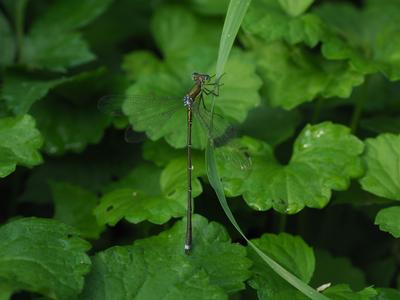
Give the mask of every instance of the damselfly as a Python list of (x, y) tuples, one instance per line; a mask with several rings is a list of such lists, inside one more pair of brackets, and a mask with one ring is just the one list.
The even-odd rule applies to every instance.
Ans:
[[(186, 136), (187, 158), (187, 216), (186, 233), (184, 249), (187, 255), (192, 247), (192, 220), (193, 208), (192, 185), (192, 174), (193, 170), (192, 159), (192, 137), (193, 115), (203, 129), (204, 135), (214, 140), (214, 145), (220, 145), (225, 143), (234, 136), (232, 128), (221, 116), (217, 115), (212, 116), (205, 104), (204, 99), (204, 95), (213, 94), (218, 97), (219, 82), (211, 82), (212, 77), (206, 74), (192, 73), (192, 79), (195, 83), (183, 98), (183, 103), (178, 101), (179, 97), (141, 96), (136, 95), (118, 96), (115, 95), (103, 97), (99, 102), (99, 109), (107, 113), (115, 114), (119, 114), (122, 106), (124, 114), (128, 116), (136, 131), (145, 131), (152, 140), (156, 140), (182, 128), (169, 128), (169, 119), (176, 117), (181, 117), (182, 108), (186, 108), (187, 120), (187, 132)], [(227, 160), (230, 160), (238, 165), (240, 169), (245, 170), (249, 168), (251, 163), (248, 157), (237, 148), (232, 151), (225, 151), (222, 157)], [(213, 118), (212, 131), (210, 127), (211, 118)], [(129, 134), (126, 134), (126, 140), (130, 140)]]

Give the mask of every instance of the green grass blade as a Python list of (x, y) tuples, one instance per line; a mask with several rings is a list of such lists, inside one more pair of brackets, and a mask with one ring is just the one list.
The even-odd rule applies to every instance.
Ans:
[(219, 78), (223, 74), (224, 68), (233, 44), (241, 24), (251, 0), (231, 0), (228, 9), (225, 20), (221, 37), (216, 68), (216, 78)]
[(271, 258), (263, 252), (249, 240), (242, 231), (232, 213), (226, 200), (222, 184), (218, 173), (213, 148), (212, 141), (210, 141), (206, 149), (206, 157), (207, 175), (210, 183), (216, 193), (222, 207), (225, 213), (235, 228), (264, 261), (280, 276), (305, 295), (314, 300), (330, 300), (328, 298), (314, 289), (292, 274)]

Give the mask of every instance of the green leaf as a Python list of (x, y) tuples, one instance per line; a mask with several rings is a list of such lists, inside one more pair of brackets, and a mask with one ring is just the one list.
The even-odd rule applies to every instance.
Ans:
[[(325, 22), (330, 26), (332, 33), (326, 36), (323, 41), (322, 51), (325, 57), (336, 60), (348, 59), (357, 70), (366, 74), (380, 71), (384, 74), (391, 80), (396, 80), (400, 79), (400, 74), (399, 70), (400, 62), (400, 42), (398, 24), (400, 21), (400, 14), (398, 13), (400, 6), (397, 1), (391, 1), (383, 3), (380, 1), (372, 0), (367, 2), (365, 8), (361, 10), (349, 4), (344, 3), (338, 4), (325, 3), (317, 8), (315, 12), (322, 17)], [(336, 17), (340, 14), (340, 18)]]
[[(250, 135), (255, 138), (262, 140), (273, 146), (277, 145), (294, 135), (295, 131), (301, 120), (301, 116), (298, 110), (292, 110), (288, 111), (280, 108), (275, 108), (265, 105), (256, 108), (249, 112), (248, 116), (245, 122), (240, 125), (240, 132), (246, 135)], [(268, 130), (265, 130), (265, 120), (268, 120)]]
[(290, 15), (294, 17), (300, 15), (306, 11), (314, 1), (315, 0), (279, 0), (279, 3), (284, 10)]
[(49, 157), (44, 164), (33, 169), (26, 183), (23, 194), (19, 197), (19, 201), (23, 202), (46, 203), (50, 203), (52, 199), (49, 183), (52, 181), (56, 181), (68, 183), (79, 186), (96, 194), (103, 192), (111, 181), (122, 177), (130, 171), (135, 161), (135, 157), (132, 154), (132, 148), (126, 143), (121, 138), (109, 144), (103, 144), (102, 147), (95, 147), (91, 148), (79, 155), (71, 155), (60, 157)]
[[(186, 157), (181, 157), (171, 161), (163, 170), (152, 165), (144, 164), (136, 168), (127, 176), (120, 181), (114, 184), (109, 187), (110, 192), (106, 193), (101, 199), (100, 204), (96, 207), (94, 212), (98, 220), (99, 224), (108, 224), (112, 226), (123, 218), (135, 224), (146, 220), (156, 224), (162, 224), (168, 221), (170, 218), (184, 216), (186, 212), (187, 200), (187, 166)], [(198, 196), (202, 190), (200, 181), (196, 178), (205, 174), (204, 167), (204, 162), (195, 155), (193, 159), (194, 170), (192, 188), (193, 197)]]
[(143, 144), (143, 158), (152, 162), (159, 167), (166, 166), (171, 160), (175, 159), (184, 155), (184, 150), (178, 150), (173, 148), (169, 145), (163, 140), (159, 140), (155, 142), (148, 140)]
[(50, 184), (55, 205), (55, 211), (54, 218), (74, 227), (77, 228), (83, 237), (97, 239), (104, 228), (98, 225), (95, 217), (93, 211), (97, 204), (98, 200), (95, 194), (78, 186), (67, 183), (54, 182)]
[(34, 24), (32, 30), (34, 32), (42, 33), (52, 31), (60, 33), (76, 30), (88, 24), (104, 12), (112, 2), (114, 0), (102, 0), (98, 1), (88, 0), (63, 0), (55, 2), (45, 12)]
[[(272, 148), (266, 144), (248, 137), (241, 138), (242, 148), (246, 149), (252, 160), (250, 174), (229, 168), (229, 165), (220, 163), (219, 167), (225, 190), (228, 195), (235, 196), (242, 194), (248, 205), (257, 210), (266, 210), (272, 207), (279, 212), (293, 214), (306, 207), (321, 208), (327, 204), (331, 196), (331, 190), (346, 190), (349, 186), (351, 178), (359, 177), (364, 173), (359, 156), (363, 150), (363, 143), (350, 133), (349, 128), (341, 125), (336, 125), (329, 122), (325, 122), (317, 125), (307, 125), (296, 139), (293, 148), (293, 154), (288, 165), (280, 165), (273, 155)], [(224, 152), (223, 147), (219, 152)]]
[(379, 288), (378, 290), (377, 288), (378, 294), (373, 300), (394, 300), (399, 299), (400, 295), (400, 291), (394, 289), (384, 288)]
[[(176, 148), (182, 148), (186, 146), (186, 125), (186, 110), (182, 104), (182, 98), (189, 90), (193, 83), (190, 76), (194, 71), (199, 72), (213, 74), (214, 65), (213, 58), (216, 53), (217, 45), (213, 46), (213, 41), (217, 39), (215, 35), (218, 31), (218, 23), (198, 18), (182, 8), (168, 6), (158, 10), (152, 22), (153, 33), (157, 42), (165, 57), (163, 64), (159, 66), (162, 70), (141, 78), (127, 90), (127, 95), (131, 96), (140, 95), (152, 95), (147, 97), (136, 97), (136, 100), (128, 101), (123, 104), (123, 111), (128, 116), (133, 127), (138, 131), (145, 131), (151, 140), (157, 140), (164, 137), (169, 144)], [(242, 122), (246, 117), (248, 110), (259, 104), (260, 100), (257, 91), (261, 85), (261, 81), (255, 72), (254, 62), (251, 55), (243, 53), (244, 52), (237, 50), (228, 62), (216, 111), (228, 121)], [(206, 143), (206, 136), (195, 116), (193, 126), (193, 148), (204, 148)], [(136, 74), (134, 69), (128, 70), (128, 74)], [(167, 96), (172, 97), (171, 99), (159, 99)], [(210, 100), (206, 98), (206, 106)], [(241, 74), (240, 78), (234, 74)]]
[(7, 66), (11, 65), (13, 63), (15, 55), (15, 43), (13, 34), (10, 25), (2, 12), (0, 10), (0, 45), (2, 45), (2, 49), (0, 53), (0, 67)]
[(317, 97), (322, 97), (326, 98), (337, 97), (345, 98), (349, 97), (354, 87), (361, 84), (364, 79), (362, 75), (354, 70), (351, 66), (344, 62), (334, 62), (325, 60), (319, 55), (315, 53), (299, 47), (290, 47), (282, 43), (262, 44), (256, 42), (253, 46), (258, 58), (257, 62), (259, 73), (265, 83), (265, 91), (272, 106), (278, 106), (288, 109), (292, 109), (302, 103), (310, 101)]
[(379, 226), (380, 230), (391, 233), (395, 238), (400, 238), (400, 206), (393, 206), (395, 207), (390, 207), (383, 209), (380, 210), (376, 216), (375, 220), (375, 224)]
[(149, 75), (156, 72), (162, 71), (162, 62), (152, 52), (148, 51), (135, 51), (125, 56), (124, 57), (122, 67), (126, 73), (129, 80), (133, 82), (141, 78), (141, 77)]
[[(178, 6), (163, 6), (156, 10), (151, 23), (152, 34), (159, 48), (165, 56), (165, 57), (178, 59), (180, 57), (184, 56), (185, 60), (196, 52), (200, 45), (206, 45), (209, 47), (217, 46), (219, 30), (219, 23), (209, 18), (203, 19), (196, 17), (188, 10)], [(192, 73), (197, 70), (191, 70)]]
[[(187, 134), (186, 125), (187, 114), (181, 100), (193, 83), (190, 79), (189, 73), (178, 72), (179, 75), (172, 75), (172, 70), (167, 73), (161, 72), (141, 78), (127, 90), (127, 95), (154, 95), (158, 97), (138, 97), (134, 100), (130, 99), (123, 104), (123, 110), (136, 130), (145, 131), (151, 140), (157, 140), (163, 137), (172, 146), (176, 148), (186, 147)], [(244, 121), (249, 110), (259, 104), (260, 100), (257, 91), (262, 83), (255, 73), (255, 67), (250, 56), (236, 50), (228, 62), (226, 68), (226, 74), (223, 78), (224, 85), (220, 88), (220, 95), (215, 106), (216, 112), (225, 119), (240, 122)], [(193, 122), (193, 138), (192, 142), (194, 148), (204, 148), (206, 143), (206, 134), (195, 114)], [(212, 66), (207, 63), (202, 70), (210, 70)], [(190, 56), (187, 62), (189, 66), (195, 62)], [(210, 107), (209, 99), (206, 99), (206, 106)], [(166, 100), (165, 96), (172, 96), (176, 96)], [(239, 77), (233, 75), (241, 73)]]
[[(95, 55), (89, 50), (89, 46), (79, 33), (72, 32), (59, 33), (49, 31), (51, 32), (39, 32), (27, 36), (24, 42), (24, 46), (21, 57), (21, 62), (32, 69), (36, 69), (40, 68), (60, 72), (66, 72), (67, 69), (73, 67), (89, 62), (95, 59)], [(50, 28), (53, 25), (49, 25)]]
[(228, 0), (222, 0), (218, 1), (210, 0), (190, 0), (191, 7), (197, 12), (201, 13), (201, 14), (214, 16), (215, 15), (224, 15), (227, 10), (228, 4), (231, 2)]
[(23, 114), (28, 112), (34, 103), (47, 95), (50, 90), (61, 84), (71, 80), (74, 78), (63, 77), (52, 79), (43, 79), (36, 75), (30, 74), (25, 74), (11, 73), (5, 73), (1, 94), (1, 98), (6, 102), (8, 108), (15, 114)]
[[(306, 283), (309, 282), (314, 271), (315, 261), (313, 250), (299, 237), (292, 236), (286, 233), (282, 233), (278, 235), (270, 234), (264, 234), (258, 239), (252, 240), (255, 245), (262, 251), (272, 258), (290, 272)], [(253, 261), (253, 265), (252, 269), (253, 275), (249, 282), (250, 286), (257, 290), (258, 299), (285, 299), (285, 295), (291, 297), (295, 296), (295, 299), (306, 299), (293, 287), (270, 268), (266, 266), (255, 252), (249, 249), (249, 256)]]
[(185, 223), (181, 221), (170, 229), (156, 236), (136, 241), (133, 246), (117, 247), (110, 248), (97, 254), (93, 260), (93, 268), (87, 279), (82, 299), (98, 299), (102, 300), (111, 299), (175, 299), (226, 299), (228, 294), (245, 288), (244, 282), (250, 275), (248, 269), (251, 263), (246, 257), (245, 248), (237, 244), (232, 244), (228, 235), (222, 226), (214, 222), (208, 223), (205, 218), (194, 215), (194, 247), (190, 255), (184, 255), (183, 250), (183, 240), (185, 228)]
[(5, 177), (14, 171), (17, 164), (29, 167), (42, 163), (42, 158), (38, 150), (39, 150), (42, 145), (43, 141), (39, 131), (36, 128), (34, 119), (29, 115), (22, 115), (24, 116), (16, 117), (0, 118), (0, 177)]
[(295, 0), (254, 0), (250, 6), (248, 13), (245, 18), (243, 23), (243, 27), (245, 31), (263, 39), (264, 41), (269, 42), (284, 40), (291, 44), (295, 44), (303, 42), (312, 47), (316, 46), (325, 34), (325, 29), (323, 23), (318, 16), (310, 13), (302, 14), (313, 1), (311, 0), (303, 0), (299, 1)]
[(85, 252), (91, 247), (88, 243), (77, 236), (77, 232), (72, 228), (55, 220), (32, 218), (23, 218), (11, 222), (0, 227), (0, 238), (2, 242), (0, 248), (0, 281), (7, 286), (14, 292), (24, 290), (39, 293), (52, 299), (76, 299), (84, 284), (84, 275), (89, 272), (91, 262)]
[(81, 153), (89, 144), (97, 144), (103, 136), (104, 130), (110, 123), (110, 118), (96, 109), (95, 103), (91, 103), (84, 105), (74, 105), (70, 102), (61, 98), (52, 98), (36, 103), (32, 109), (32, 115), (36, 118), (38, 127), (42, 133), (44, 138), (44, 149), (48, 154), (61, 155), (68, 151)]
[(369, 192), (379, 196), (394, 200), (400, 200), (400, 163), (400, 135), (388, 134), (382, 134), (377, 137), (372, 139), (367, 139), (365, 142), (366, 147), (363, 157), (364, 162), (366, 166), (366, 173), (364, 177), (359, 180), (363, 189)]
[(359, 290), (366, 286), (366, 280), (365, 276), (361, 270), (353, 266), (351, 262), (348, 258), (344, 257), (333, 257), (327, 252), (323, 250), (315, 250), (316, 260), (316, 267), (311, 282), (312, 286), (322, 286), (323, 284), (330, 283), (334, 285), (342, 283), (346, 283), (350, 285), (353, 290)]
[(335, 285), (337, 286), (330, 287), (324, 291), (324, 295), (328, 296), (330, 300), (371, 300), (372, 298), (373, 297), (377, 295), (377, 291), (370, 287), (369, 287), (362, 290), (358, 292), (354, 292), (346, 285)]
[(44, 14), (43, 16), (34, 22), (28, 35), (25, 39), (21, 55), (21, 61), (25, 64), (32, 68), (42, 68), (51, 70), (64, 72), (68, 68), (76, 66), (93, 60), (96, 57), (90, 52), (88, 44), (76, 30), (90, 22), (104, 12), (112, 0), (102, 0), (98, 1), (86, 0), (76, 0), (68, 1), (64, 0), (55, 2)]

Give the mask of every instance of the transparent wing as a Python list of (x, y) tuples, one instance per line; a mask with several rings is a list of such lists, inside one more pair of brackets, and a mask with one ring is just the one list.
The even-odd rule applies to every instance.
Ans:
[(204, 108), (200, 102), (194, 106), (195, 116), (204, 130), (206, 131), (207, 135), (213, 139), (214, 147), (218, 148), (218, 153), (217, 158), (222, 160), (236, 169), (242, 171), (250, 171), (252, 164), (251, 159), (246, 150), (242, 148), (234, 141), (237, 136), (237, 133), (234, 127), (221, 116), (217, 114), (214, 114), (212, 128), (211, 127), (211, 113)]
[(144, 136), (136, 132), (138, 131), (142, 132), (145, 131), (152, 136), (155, 136), (155, 132), (161, 135), (168, 121), (179, 109), (184, 107), (181, 97), (170, 97), (150, 95), (142, 96), (144, 95), (109, 95), (101, 98), (98, 103), (99, 110), (111, 116), (127, 116), (133, 128), (128, 128), (125, 132), (125, 140), (128, 142), (139, 142), (143, 140)]
[(182, 106), (183, 106), (183, 100), (179, 97), (148, 95), (108, 95), (101, 98), (98, 103), (99, 110), (107, 114), (115, 116), (120, 116), (125, 115), (129, 117), (149, 118), (162, 115), (175, 110)]
[(203, 104), (199, 101), (194, 104), (194, 111), (195, 117), (199, 122), (206, 134), (214, 140), (214, 145), (218, 147), (228, 142), (237, 136), (235, 128), (230, 124), (221, 116), (217, 114), (214, 114), (212, 128), (211, 127), (211, 114)]

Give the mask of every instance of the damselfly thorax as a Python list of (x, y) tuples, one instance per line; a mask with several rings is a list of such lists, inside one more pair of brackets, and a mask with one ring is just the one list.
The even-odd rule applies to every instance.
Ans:
[(204, 90), (206, 84), (210, 81), (211, 77), (210, 75), (197, 73), (196, 72), (192, 74), (192, 78), (195, 83), (195, 84), (192, 88), (184, 97), (184, 105), (189, 108), (191, 108), (193, 104), (193, 103), (196, 99)]

